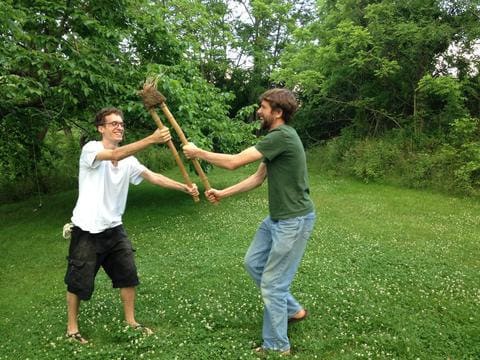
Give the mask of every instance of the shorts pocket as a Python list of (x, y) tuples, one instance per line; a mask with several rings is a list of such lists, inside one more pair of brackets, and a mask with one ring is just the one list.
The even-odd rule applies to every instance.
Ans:
[(65, 282), (67, 285), (67, 290), (72, 293), (76, 294), (81, 300), (86, 300), (90, 299), (94, 289), (95, 266), (95, 262), (92, 262), (69, 258), (67, 270), (65, 278)]
[(67, 272), (65, 278), (65, 283), (73, 288), (78, 289), (82, 289), (82, 284), (85, 280), (84, 279), (84, 275), (82, 275), (82, 271), (85, 267), (86, 263), (85, 261), (78, 260), (76, 259), (68, 258), (68, 265)]

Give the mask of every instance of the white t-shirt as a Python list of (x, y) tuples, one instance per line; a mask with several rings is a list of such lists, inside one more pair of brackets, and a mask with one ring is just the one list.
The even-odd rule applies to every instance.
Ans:
[(72, 222), (83, 230), (92, 233), (98, 233), (121, 224), (128, 193), (129, 183), (137, 185), (143, 180), (141, 173), (147, 169), (133, 155), (117, 162), (119, 163), (115, 167), (110, 160), (104, 161), (95, 160), (96, 155), (104, 148), (102, 142), (98, 141), (89, 141), (82, 149), (79, 164), (79, 196), (75, 207), (73, 211)]

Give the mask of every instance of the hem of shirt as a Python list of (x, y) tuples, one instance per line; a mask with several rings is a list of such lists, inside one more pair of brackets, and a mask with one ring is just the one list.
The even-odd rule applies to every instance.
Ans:
[(83, 231), (87, 232), (91, 234), (99, 234), (107, 230), (112, 229), (121, 225), (123, 225), (123, 222), (119, 222), (119, 223), (116, 222), (112, 224), (113, 225), (107, 227), (102, 230), (95, 229), (94, 232), (91, 231), (79, 225), (75, 224), (76, 223), (72, 221), (72, 224), (77, 227), (81, 229)]
[(271, 214), (270, 213), (270, 218), (275, 221), (280, 220), (284, 220), (302, 216), (304, 216), (310, 213), (315, 212), (315, 208), (313, 207), (306, 210), (299, 212), (294, 213), (290, 213), (286, 215), (274, 216)]

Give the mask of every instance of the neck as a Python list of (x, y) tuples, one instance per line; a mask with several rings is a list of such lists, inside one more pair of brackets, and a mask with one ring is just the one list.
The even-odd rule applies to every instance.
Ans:
[(269, 131), (270, 131), (280, 126), (285, 124), (285, 120), (284, 122), (283, 118), (276, 118), (272, 123), (269, 129)]
[(105, 149), (109, 149), (111, 150), (117, 148), (119, 143), (118, 142), (114, 142), (107, 139), (106, 138), (102, 138), (102, 143)]

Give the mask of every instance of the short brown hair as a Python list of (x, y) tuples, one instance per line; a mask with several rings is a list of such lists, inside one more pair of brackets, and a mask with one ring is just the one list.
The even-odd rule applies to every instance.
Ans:
[(105, 121), (105, 117), (111, 114), (115, 114), (121, 117), (123, 122), (124, 118), (123, 112), (119, 109), (114, 107), (106, 107), (98, 111), (95, 117), (94, 123), (96, 127), (103, 125)]
[(291, 120), (291, 118), (298, 108), (298, 104), (296, 98), (290, 90), (283, 88), (273, 88), (263, 93), (260, 97), (260, 101), (267, 101), (270, 105), (273, 110), (282, 110), (283, 115), (282, 117), (286, 124)]

